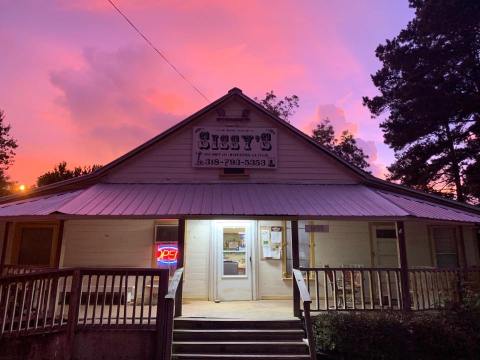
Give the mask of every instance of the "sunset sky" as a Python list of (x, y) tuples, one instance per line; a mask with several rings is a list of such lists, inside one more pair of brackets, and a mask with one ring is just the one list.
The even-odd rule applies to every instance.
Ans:
[[(0, 108), (4, 111), (19, 145), (15, 162), (8, 172), (13, 180), (32, 186), (38, 176), (64, 159), (71, 165), (105, 164), (145, 141), (204, 106), (206, 102), (184, 81), (135, 33), (106, 0), (0, 0), (0, 80)], [(307, 132), (321, 119), (329, 117), (338, 131), (349, 128), (359, 139), (360, 144), (370, 156), (374, 175), (382, 176), (393, 159), (393, 153), (383, 142), (378, 119), (371, 119), (368, 110), (362, 106), (362, 96), (377, 93), (369, 77), (381, 66), (373, 53), (377, 45), (396, 35), (414, 15), (406, 0), (268, 1), (213, 1), (115, 0), (116, 4), (140, 27), (177, 67), (213, 101), (235, 86), (251, 97), (260, 96), (272, 89), (280, 96), (296, 94), (300, 97), (300, 108), (292, 120), (293, 125)]]

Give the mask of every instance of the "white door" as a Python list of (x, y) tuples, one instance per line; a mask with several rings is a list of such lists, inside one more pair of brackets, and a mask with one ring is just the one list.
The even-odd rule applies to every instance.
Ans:
[(399, 267), (397, 248), (396, 230), (394, 226), (388, 226), (374, 225), (373, 230), (374, 240), (373, 238), (375, 266), (380, 267)]
[(253, 232), (253, 221), (220, 221), (216, 223), (215, 229), (216, 257), (216, 294), (215, 299), (221, 301), (244, 300), (253, 300), (253, 294), (252, 252)]

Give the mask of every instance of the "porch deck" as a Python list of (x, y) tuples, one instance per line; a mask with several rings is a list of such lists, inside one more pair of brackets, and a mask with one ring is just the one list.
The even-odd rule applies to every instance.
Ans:
[(269, 300), (247, 301), (232, 301), (216, 303), (212, 301), (183, 300), (182, 305), (182, 317), (193, 318), (245, 319), (250, 320), (285, 320), (294, 319), (292, 308), (292, 300)]

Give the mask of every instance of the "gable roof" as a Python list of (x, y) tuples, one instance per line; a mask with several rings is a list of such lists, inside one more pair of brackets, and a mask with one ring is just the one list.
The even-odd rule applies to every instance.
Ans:
[(405, 186), (396, 184), (377, 178), (357, 167), (335, 154), (327, 148), (315, 141), (310, 137), (286, 121), (273, 114), (255, 101), (244, 94), (241, 89), (234, 87), (226, 94), (175, 125), (118, 158), (112, 161), (101, 168), (90, 174), (37, 188), (26, 194), (16, 194), (0, 198), (0, 204), (25, 198), (81, 189), (95, 184), (113, 169), (139, 154), (148, 149), (160, 141), (168, 137), (222, 104), (235, 97), (240, 98), (260, 112), (271, 119), (309, 144), (336, 161), (349, 171), (359, 178), (363, 184), (376, 188), (396, 192), (431, 201), (435, 203), (443, 204), (480, 214), (480, 209), (474, 206), (412, 189)]

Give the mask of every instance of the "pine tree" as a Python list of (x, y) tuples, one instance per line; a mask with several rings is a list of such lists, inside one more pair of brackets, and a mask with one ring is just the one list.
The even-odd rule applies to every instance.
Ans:
[(410, 6), (415, 9), (415, 17), (398, 36), (377, 47), (376, 55), (384, 65), (371, 79), (381, 94), (372, 98), (365, 97), (364, 102), (374, 117), (387, 116), (380, 125), (384, 133), (385, 142), (395, 151), (396, 161), (387, 169), (391, 172), (390, 180), (394, 180), (418, 189), (440, 193), (463, 202), (475, 196), (475, 180), (480, 177), (478, 162), (478, 140), (480, 136), (480, 0), (410, 0)]

